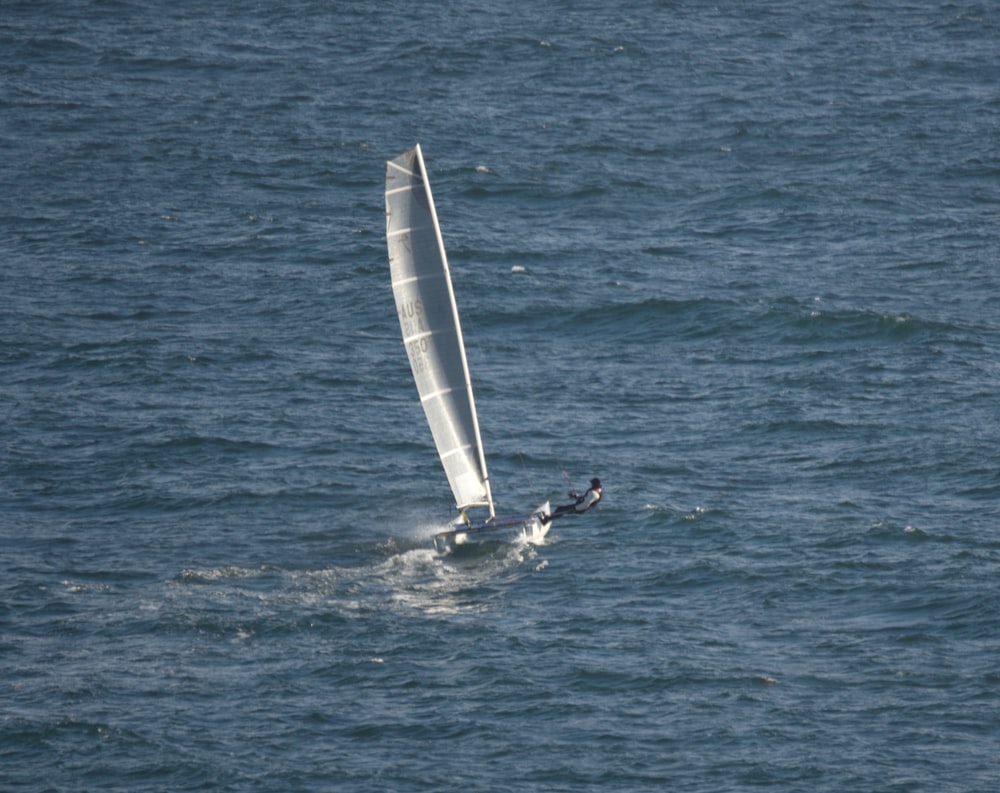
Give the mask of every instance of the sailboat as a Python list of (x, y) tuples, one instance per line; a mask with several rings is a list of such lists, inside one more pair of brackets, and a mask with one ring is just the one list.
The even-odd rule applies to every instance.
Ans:
[[(418, 393), (443, 467), (455, 499), (459, 517), (445, 529), (434, 536), (435, 547), (442, 552), (471, 541), (497, 538), (497, 532), (506, 532), (504, 539), (520, 539), (535, 543), (545, 537), (551, 524), (541, 518), (550, 513), (548, 502), (526, 515), (502, 518), (496, 514), (456, 302), (443, 241), (420, 144), (387, 162), (385, 195), (386, 209), (386, 235), (392, 286), (404, 344)], [(486, 511), (486, 516), (474, 521), (469, 510)]]

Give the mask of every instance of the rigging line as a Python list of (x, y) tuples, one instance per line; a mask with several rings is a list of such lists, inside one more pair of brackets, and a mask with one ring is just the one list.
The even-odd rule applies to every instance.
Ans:
[(571, 492), (576, 492), (576, 489), (569, 476), (565, 468), (565, 467), (560, 466), (563, 475), (566, 481), (570, 488)]

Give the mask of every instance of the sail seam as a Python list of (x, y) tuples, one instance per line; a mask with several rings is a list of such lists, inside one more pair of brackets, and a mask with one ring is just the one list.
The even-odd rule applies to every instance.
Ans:
[(421, 403), (427, 402), (434, 399), (453, 392), (459, 389), (450, 386), (449, 388), (441, 389), (432, 393), (421, 396)]
[(457, 446), (450, 450), (442, 452), (440, 456), (441, 456), (442, 461), (448, 458), (472, 449), (474, 448), (474, 444), (466, 444), (461, 446)]
[(394, 278), (392, 282), (393, 287), (397, 287), (421, 280), (438, 279), (442, 278), (439, 274), (427, 273), (410, 276), (406, 278)]
[(416, 231), (421, 231), (425, 229), (430, 229), (433, 227), (426, 225), (422, 226), (415, 226), (402, 229), (387, 230), (387, 236), (392, 237)]
[(404, 167), (394, 160), (391, 160), (386, 163), (391, 167), (394, 168), (405, 174), (412, 176), (417, 175), (417, 172), (413, 170)]
[[(405, 191), (413, 191), (416, 185), (410, 184), (399, 187), (391, 188), (387, 188), (385, 192), (386, 196), (393, 196), (397, 194), (401, 193)], [(422, 186), (422, 181), (417, 185)]]
[(447, 331), (430, 330), (428, 331), (424, 331), (408, 336), (404, 336), (403, 339), (404, 344), (424, 338), (428, 338), (432, 336), (436, 333), (443, 333)]

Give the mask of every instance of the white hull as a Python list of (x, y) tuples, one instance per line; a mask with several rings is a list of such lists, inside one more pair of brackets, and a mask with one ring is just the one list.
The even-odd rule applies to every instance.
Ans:
[(551, 522), (542, 522), (540, 515), (550, 513), (550, 503), (546, 502), (530, 515), (511, 518), (497, 518), (493, 520), (467, 526), (463, 524), (450, 530), (438, 533), (434, 537), (435, 548), (442, 553), (466, 545), (492, 541), (540, 543), (548, 533)]

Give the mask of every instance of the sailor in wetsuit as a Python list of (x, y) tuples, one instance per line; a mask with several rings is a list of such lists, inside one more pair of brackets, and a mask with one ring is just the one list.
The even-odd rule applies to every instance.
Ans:
[(574, 491), (569, 494), (570, 498), (575, 498), (574, 503), (558, 507), (551, 515), (541, 515), (542, 524), (546, 524), (560, 517), (570, 514), (577, 514), (585, 512), (595, 505), (602, 497), (601, 481), (596, 477), (590, 480), (590, 487), (583, 495), (579, 495)]

